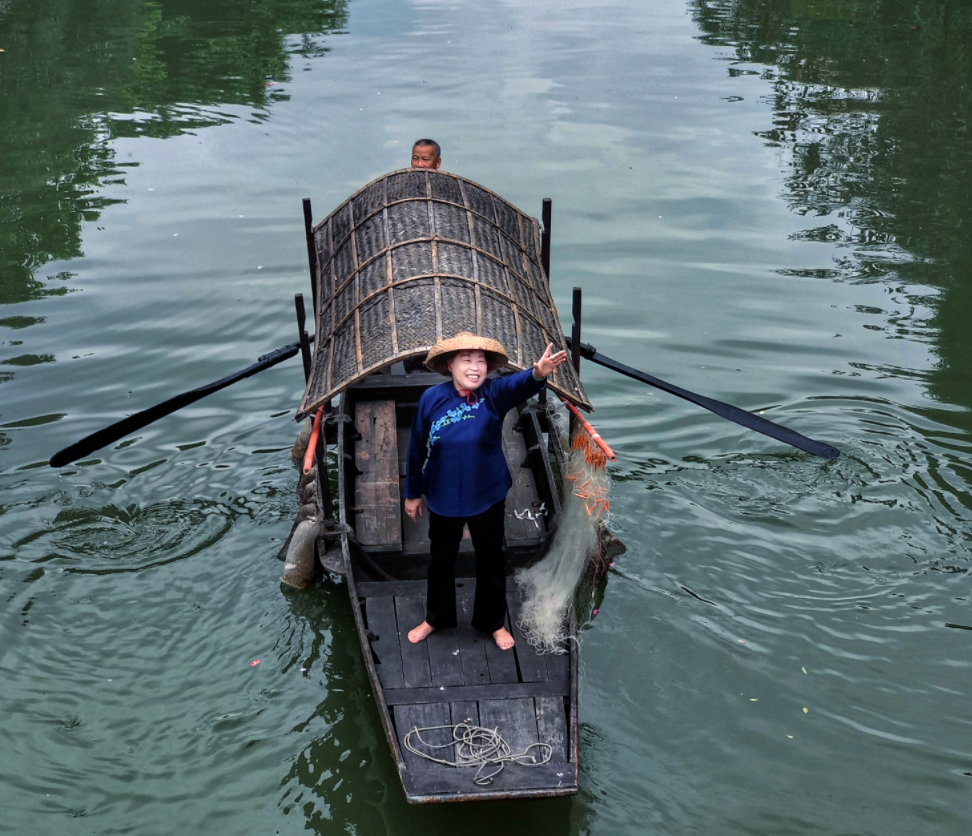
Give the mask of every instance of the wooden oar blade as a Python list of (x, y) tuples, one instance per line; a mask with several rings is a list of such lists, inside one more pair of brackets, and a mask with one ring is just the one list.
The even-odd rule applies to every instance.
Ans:
[(696, 404), (728, 420), (817, 456), (829, 459), (835, 459), (840, 455), (840, 451), (831, 445), (811, 439), (781, 425), (739, 408), (681, 388), (607, 357), (588, 344), (582, 344), (581, 349), (582, 355), (593, 362), (686, 400)]

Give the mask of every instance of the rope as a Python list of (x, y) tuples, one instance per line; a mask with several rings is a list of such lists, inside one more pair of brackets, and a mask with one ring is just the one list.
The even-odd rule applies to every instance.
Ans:
[[(552, 745), (542, 742), (529, 744), (521, 753), (513, 754), (510, 747), (500, 734), (498, 729), (489, 729), (465, 723), (420, 728), (413, 726), (405, 736), (403, 743), (407, 750), (420, 757), (442, 765), (458, 768), (478, 767), (472, 782), (479, 786), (488, 786), (497, 775), (502, 772), (506, 763), (514, 763), (525, 766), (537, 766), (549, 763), (552, 756)], [(451, 729), (453, 741), (442, 744), (432, 744), (422, 738), (421, 732)], [(419, 749), (412, 742), (413, 737), (420, 744), (430, 750), (454, 748), (455, 761), (437, 757)], [(529, 752), (536, 747), (541, 753), (540, 760)], [(483, 775), (483, 770), (490, 766), (497, 766), (494, 771)]]

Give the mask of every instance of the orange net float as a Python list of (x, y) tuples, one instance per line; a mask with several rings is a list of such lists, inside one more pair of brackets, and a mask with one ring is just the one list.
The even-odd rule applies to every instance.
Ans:
[[(594, 442), (600, 449), (608, 460), (612, 462), (616, 461), (616, 455), (611, 448), (601, 437), (588, 421), (583, 416), (577, 408), (565, 399), (561, 397), (561, 399), (577, 420), (581, 426), (588, 434)], [(586, 461), (597, 468), (598, 464), (591, 459), (597, 457), (598, 451), (591, 450)]]
[(313, 467), (314, 458), (321, 426), (324, 409), (323, 405), (317, 411), (315, 415), (312, 430), (304, 457), (302, 470), (304, 475), (310, 475)]

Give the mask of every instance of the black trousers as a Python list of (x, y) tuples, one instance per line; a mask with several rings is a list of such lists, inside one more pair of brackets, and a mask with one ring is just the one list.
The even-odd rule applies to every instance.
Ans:
[(455, 575), (456, 562), (464, 525), (468, 524), (476, 561), (476, 585), (472, 626), (479, 631), (491, 633), (504, 626), (506, 610), (506, 588), (505, 557), (503, 551), (505, 508), (505, 498), (480, 514), (467, 517), (446, 517), (429, 510), (429, 532), (431, 559), (428, 576), (426, 621), (435, 628), (448, 628), (457, 626)]

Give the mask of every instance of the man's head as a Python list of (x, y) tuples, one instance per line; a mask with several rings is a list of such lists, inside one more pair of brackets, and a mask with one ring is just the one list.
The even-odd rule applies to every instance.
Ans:
[(411, 160), (411, 167), (416, 168), (438, 169), (441, 164), (441, 150), (439, 144), (433, 140), (429, 139), (421, 139), (414, 143)]

